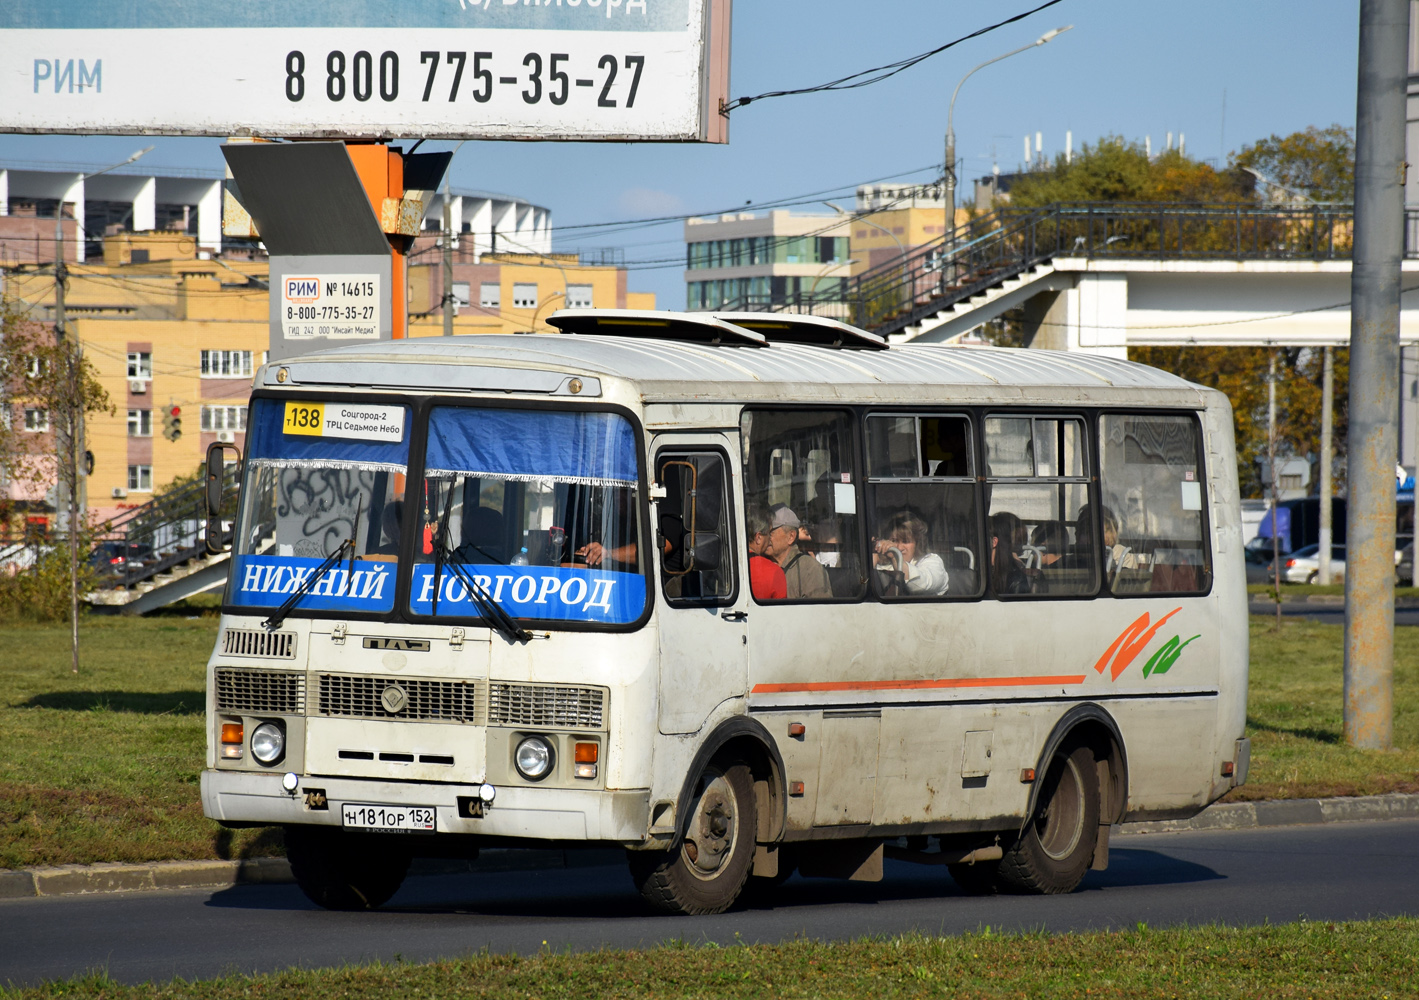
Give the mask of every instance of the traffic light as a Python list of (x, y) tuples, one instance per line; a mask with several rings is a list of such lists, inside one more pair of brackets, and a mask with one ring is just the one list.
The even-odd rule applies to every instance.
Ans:
[(176, 405), (171, 405), (164, 410), (163, 421), (163, 436), (171, 441), (175, 442), (182, 436), (181, 421), (181, 408)]

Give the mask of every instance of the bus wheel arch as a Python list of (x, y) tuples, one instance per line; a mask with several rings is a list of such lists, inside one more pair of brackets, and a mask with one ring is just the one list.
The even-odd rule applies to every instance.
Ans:
[(745, 716), (736, 716), (719, 724), (699, 747), (686, 773), (676, 803), (676, 834), (674, 844), (678, 847), (687, 830), (690, 807), (699, 775), (715, 760), (733, 758), (741, 760), (749, 767), (753, 779), (757, 808), (756, 842), (763, 844), (778, 843), (782, 838), (786, 820), (786, 796), (785, 769), (781, 755), (766, 728), (756, 720)]
[(1032, 893), (1065, 893), (1075, 889), (1089, 869), (1101, 869), (1107, 866), (1109, 828), (1125, 814), (1127, 797), (1127, 762), (1122, 737), (1114, 720), (1100, 705), (1086, 704), (1071, 709), (1056, 723), (1038, 758), (1024, 822), (999, 865), (997, 876), (1001, 888)]
[(676, 836), (668, 851), (628, 851), (631, 874), (643, 898), (658, 911), (680, 914), (712, 914), (730, 908), (743, 890), (760, 854), (759, 844), (782, 835), (782, 795), (775, 795), (775, 788), (782, 788), (782, 762), (759, 723), (741, 717), (718, 726), (696, 753), (676, 804)]

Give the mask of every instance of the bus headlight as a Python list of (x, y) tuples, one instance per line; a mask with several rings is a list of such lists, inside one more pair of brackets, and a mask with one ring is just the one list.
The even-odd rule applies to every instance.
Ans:
[(524, 739), (516, 747), (514, 758), (515, 765), (519, 773), (525, 778), (532, 781), (542, 780), (551, 772), (554, 762), (554, 754), (550, 742), (539, 736), (532, 736)]
[(250, 739), (250, 746), (253, 757), (259, 762), (266, 765), (274, 764), (282, 758), (284, 751), (284, 733), (276, 723), (265, 723), (256, 727), (252, 732)]

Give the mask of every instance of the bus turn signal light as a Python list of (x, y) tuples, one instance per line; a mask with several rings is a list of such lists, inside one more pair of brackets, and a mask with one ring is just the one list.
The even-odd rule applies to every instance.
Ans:
[(1023, 783), (1031, 783), (1035, 781), (1036, 777), (1036, 772), (1034, 768), (1022, 768), (1020, 774), (1020, 781)]
[(1223, 761), (1221, 765), (1221, 775), (1225, 777), (1229, 777), (1233, 775), (1235, 770), (1235, 763), (1232, 761)]
[(806, 726), (801, 723), (790, 723), (788, 727), (788, 735), (791, 737), (800, 738), (804, 736), (806, 732)]
[(575, 744), (575, 763), (597, 763), (599, 756), (599, 744), (592, 742), (579, 742)]
[(244, 735), (242, 723), (223, 723), (221, 727), (221, 758), (229, 760), (240, 760), (243, 755), (243, 741)]

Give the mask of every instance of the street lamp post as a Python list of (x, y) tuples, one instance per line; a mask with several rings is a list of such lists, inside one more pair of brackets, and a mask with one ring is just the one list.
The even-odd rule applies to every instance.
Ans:
[(945, 198), (946, 202), (948, 243), (954, 243), (954, 219), (956, 180), (955, 134), (953, 125), (954, 105), (962, 86), (970, 76), (987, 66), (1046, 43), (1065, 31), (1071, 30), (1072, 24), (1048, 31), (1034, 42), (980, 63), (963, 76), (953, 92), (949, 106), (945, 143)]

